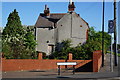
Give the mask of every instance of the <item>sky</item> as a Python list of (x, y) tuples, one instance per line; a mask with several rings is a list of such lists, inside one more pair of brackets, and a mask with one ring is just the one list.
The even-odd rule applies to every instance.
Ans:
[(119, 17), (120, 13), (120, 2), (117, 4), (119, 4), (118, 7), (118, 31), (117, 29), (118, 37), (118, 42), (120, 45), (120, 15)]
[[(22, 23), (22, 25), (35, 25), (35, 24), (40, 13), (43, 13), (44, 9), (44, 5), (47, 4), (50, 9), (50, 13), (67, 13), (68, 9), (68, 4), (70, 3), (66, 2), (2, 2), (2, 25), (0, 25), (0, 26), (5, 27), (6, 23), (7, 23), (7, 19), (10, 13), (15, 9), (17, 10), (20, 17), (20, 19)], [(75, 7), (76, 5), (75, 12), (81, 15), (79, 16), (81, 17), (88, 23), (90, 27), (94, 27), (96, 31), (101, 31), (102, 29), (102, 2), (75, 2)], [(113, 12), (113, 2), (105, 2), (105, 30), (107, 33), (108, 29), (108, 20), (112, 20), (113, 18), (114, 13)]]

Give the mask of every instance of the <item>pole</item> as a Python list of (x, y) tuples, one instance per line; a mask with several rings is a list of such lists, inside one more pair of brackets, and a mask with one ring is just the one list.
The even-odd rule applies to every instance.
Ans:
[(117, 53), (116, 49), (117, 51), (117, 46), (116, 41), (117, 43), (116, 34), (117, 36), (116, 27), (116, 0), (114, 0), (114, 65), (117, 66)]
[(103, 1), (103, 9), (102, 22), (102, 68), (104, 65), (104, 0)]
[(112, 32), (111, 34), (111, 46), (110, 59), (110, 71), (113, 72), (113, 60), (112, 51), (113, 53), (112, 48)]

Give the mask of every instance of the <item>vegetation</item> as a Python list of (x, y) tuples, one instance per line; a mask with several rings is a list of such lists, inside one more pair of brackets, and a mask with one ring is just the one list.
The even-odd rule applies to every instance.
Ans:
[(117, 44), (117, 49), (120, 50), (120, 44)]
[[(88, 42), (92, 42), (90, 41), (94, 42), (98, 42), (99, 47), (102, 48), (102, 32), (101, 31), (97, 32), (95, 31), (93, 27), (91, 27), (89, 31), (88, 40)], [(110, 47), (111, 40), (111, 36), (106, 32), (104, 32), (104, 50), (105, 54)]]
[[(87, 42), (81, 45), (80, 43), (79, 45), (75, 47), (70, 47), (72, 46), (71, 43), (72, 41), (68, 39), (69, 40), (63, 40), (62, 43), (62, 47), (60, 51), (56, 51), (50, 56), (53, 56), (49, 58), (65, 59), (67, 59), (67, 56), (69, 52), (73, 53), (73, 59), (80, 59), (84, 60), (88, 59), (92, 59), (92, 55), (93, 51), (98, 50), (102, 50), (102, 42), (101, 44), (102, 40), (102, 32), (96, 32), (92, 26), (89, 31), (88, 38), (88, 40), (86, 41)], [(104, 38), (104, 42), (105, 46), (104, 44), (105, 50), (106, 53), (107, 49), (109, 49), (110, 43), (110, 39), (111, 37), (108, 33), (104, 32), (105, 37)]]
[[(69, 55), (67, 53), (72, 51), (72, 47), (69, 47), (73, 44), (71, 44), (71, 40), (67, 39), (69, 40), (63, 40), (61, 44), (59, 45), (62, 45), (60, 50), (55, 51), (51, 56), (50, 54), (50, 58), (63, 59), (67, 59), (67, 55)], [(59, 46), (59, 48), (60, 48), (60, 47)]]
[(2, 52), (3, 52), (5, 57), (8, 59), (22, 59), (31, 58), (35, 58), (36, 55), (34, 54), (35, 50), (36, 42), (34, 39), (33, 31), (28, 27), (27, 29), (24, 28), (21, 23), (20, 18), (17, 11), (16, 12), (16, 8), (11, 14), (10, 12), (8, 19), (7, 19), (8, 21), (5, 28), (4, 29), (2, 35)]
[(117, 44), (117, 49), (118, 55), (120, 58), (120, 44)]

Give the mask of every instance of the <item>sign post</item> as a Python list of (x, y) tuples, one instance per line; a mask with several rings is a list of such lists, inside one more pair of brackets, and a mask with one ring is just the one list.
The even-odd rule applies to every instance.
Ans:
[(114, 33), (114, 20), (109, 20), (108, 23), (108, 33), (110, 33), (111, 37), (111, 43), (110, 56), (110, 71), (113, 72), (113, 56), (112, 52), (113, 54), (112, 45), (112, 33)]

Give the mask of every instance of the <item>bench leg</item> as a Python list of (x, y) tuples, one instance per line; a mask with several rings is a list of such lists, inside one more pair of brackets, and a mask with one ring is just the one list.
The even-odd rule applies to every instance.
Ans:
[(75, 65), (73, 65), (73, 74), (75, 74)]
[(60, 75), (60, 65), (58, 65), (58, 75)]

